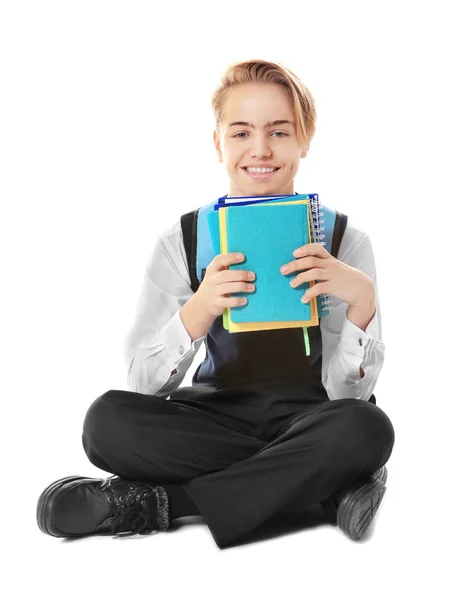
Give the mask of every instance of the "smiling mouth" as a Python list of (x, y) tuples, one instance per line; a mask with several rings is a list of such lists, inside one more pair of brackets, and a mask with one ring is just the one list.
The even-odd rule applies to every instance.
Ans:
[[(258, 172), (260, 173), (256, 172), (252, 172), (249, 174), (270, 174), (266, 172), (267, 173)], [(279, 168), (275, 168), (273, 172), (275, 172), (279, 170)], [(247, 167), (243, 167), (244, 170), (248, 172)]]
[(280, 168), (276, 168), (274, 171), (270, 172), (258, 172), (260, 173), (254, 172), (249, 172), (246, 167), (243, 167), (244, 170), (248, 178), (249, 178), (253, 181), (264, 182), (266, 182), (273, 178)]
[(277, 168), (270, 172), (249, 172), (246, 167), (243, 167), (243, 169), (247, 175), (247, 176), (253, 180), (259, 180), (263, 181), (273, 177), (280, 169), (281, 168)]

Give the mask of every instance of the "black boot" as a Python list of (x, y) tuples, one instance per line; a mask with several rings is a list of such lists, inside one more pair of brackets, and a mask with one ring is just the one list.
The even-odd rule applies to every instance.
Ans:
[[(346, 521), (346, 526), (342, 521), (342, 519), (337, 519), (340, 504), (349, 491), (349, 489), (336, 493), (320, 503), (327, 517), (332, 525), (342, 527), (346, 534), (348, 529), (348, 515)], [(385, 465), (371, 474), (369, 478), (359, 479), (352, 487), (353, 492), (369, 482), (380, 481), (383, 483), (383, 488), (378, 488), (378, 497), (380, 494), (381, 490), (385, 488), (387, 477), (387, 469)], [(382, 499), (384, 490), (375, 508), (374, 504), (372, 517), (370, 520), (365, 522), (364, 531), (359, 531), (359, 538), (369, 525)], [(359, 539), (355, 534), (350, 535), (354, 539)], [(371, 489), (373, 490), (374, 486), (372, 484)], [(343, 511), (341, 509), (341, 517)]]
[(132, 481), (113, 476), (103, 479), (97, 479), (79, 476), (70, 476), (55, 481), (43, 491), (38, 500), (36, 513), (38, 526), (43, 532), (56, 537), (76, 537), (94, 534), (113, 534), (130, 531), (130, 535), (137, 533), (144, 534), (157, 530), (164, 531), (169, 528), (169, 506), (167, 494), (162, 486), (142, 481)]

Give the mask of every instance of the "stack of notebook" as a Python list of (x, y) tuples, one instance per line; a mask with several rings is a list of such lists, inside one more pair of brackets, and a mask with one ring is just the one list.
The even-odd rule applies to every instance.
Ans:
[(298, 271), (283, 275), (280, 271), (281, 266), (294, 260), (293, 251), (300, 246), (315, 242), (323, 243), (324, 233), (320, 213), (318, 194), (287, 195), (289, 196), (241, 197), (221, 198), (207, 216), (214, 254), (240, 252), (245, 255), (245, 261), (227, 267), (233, 269), (253, 271), (256, 275), (254, 292), (239, 292), (230, 295), (246, 297), (249, 302), (245, 305), (225, 309), (223, 315), (223, 325), (229, 333), (285, 328), (305, 328), (319, 325), (318, 317), (326, 313), (327, 295), (322, 294), (305, 304), (300, 300), (315, 281), (305, 282), (295, 288), (290, 287), (290, 281), (298, 275)]

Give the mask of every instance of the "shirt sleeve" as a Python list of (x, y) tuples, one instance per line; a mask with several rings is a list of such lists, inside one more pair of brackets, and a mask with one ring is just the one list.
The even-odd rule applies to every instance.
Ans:
[[(371, 241), (366, 233), (361, 233), (358, 242), (350, 247), (339, 260), (367, 274), (374, 283), (376, 294), (376, 307), (374, 316), (364, 332), (347, 318), (348, 303), (344, 302), (335, 296), (330, 297), (332, 307), (327, 315), (321, 318), (322, 346), (323, 357), (322, 366), (322, 380), (330, 400), (345, 398), (353, 398), (369, 400), (373, 392), (384, 363), (385, 346), (382, 340), (381, 315), (377, 284), (376, 268)], [(364, 377), (360, 377), (360, 366), (364, 372)]]
[(129, 390), (151, 395), (167, 397), (181, 384), (205, 336), (197, 339), (192, 342), (179, 314), (181, 308), (193, 294), (188, 270), (179, 247), (179, 238), (181, 230), (176, 227), (174, 236), (163, 240), (159, 238), (146, 265), (133, 323), (125, 339), (123, 350), (125, 364), (127, 368), (127, 385)]

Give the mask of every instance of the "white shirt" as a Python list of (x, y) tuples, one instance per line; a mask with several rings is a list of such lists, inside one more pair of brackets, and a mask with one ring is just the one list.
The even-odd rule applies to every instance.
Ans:
[[(134, 320), (127, 334), (123, 348), (125, 363), (128, 370), (127, 385), (129, 390), (167, 398), (181, 383), (206, 336), (197, 339), (192, 342), (179, 314), (181, 308), (193, 294), (189, 274), (180, 220), (159, 236), (145, 266), (144, 277)], [(330, 400), (350, 397), (365, 400), (370, 398), (383, 365), (385, 348), (381, 334), (381, 319), (376, 277), (376, 270), (371, 243), (367, 234), (356, 228), (348, 219), (337, 259), (365, 273), (373, 280), (376, 291), (376, 307), (375, 314), (364, 332), (346, 317), (348, 304), (329, 294), (329, 314), (321, 317), (320, 324), (322, 339), (322, 381)], [(360, 365), (364, 372), (364, 377), (360, 378)]]

